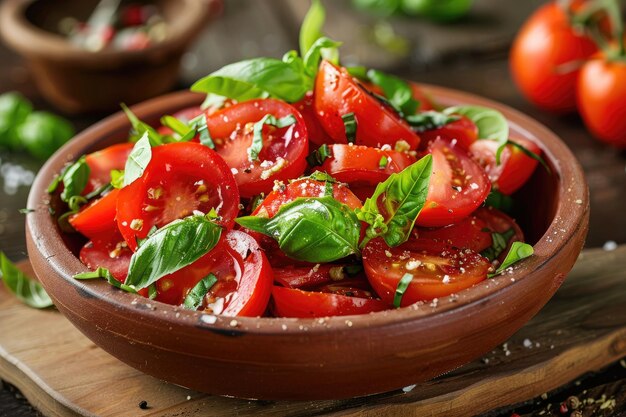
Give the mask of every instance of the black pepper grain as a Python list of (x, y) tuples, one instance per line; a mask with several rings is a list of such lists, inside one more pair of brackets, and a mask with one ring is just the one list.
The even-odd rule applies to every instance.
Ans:
[(144, 400), (138, 404), (138, 405), (140, 409), (145, 410), (149, 408), (148, 406), (148, 402)]

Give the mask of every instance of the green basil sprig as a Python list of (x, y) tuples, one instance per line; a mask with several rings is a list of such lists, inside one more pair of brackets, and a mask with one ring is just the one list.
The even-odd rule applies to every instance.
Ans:
[(187, 142), (194, 138), (196, 133), (196, 126), (191, 123), (188, 124), (180, 120), (173, 116), (166, 115), (161, 118), (161, 124), (166, 127), (170, 128), (172, 131), (178, 135), (177, 142)]
[(151, 145), (148, 132), (145, 132), (141, 139), (138, 140), (135, 144), (129, 155), (125, 165), (123, 180), (123, 186), (129, 185), (142, 176), (151, 159), (152, 155)]
[(221, 236), (222, 228), (213, 222), (208, 216), (200, 215), (194, 215), (172, 222), (161, 228), (144, 241), (131, 258), (128, 275), (124, 283), (139, 290), (147, 287), (164, 276), (177, 271), (191, 264), (214, 248)]
[(288, 115), (282, 118), (278, 119), (274, 116), (270, 114), (266, 114), (262, 119), (254, 124), (253, 129), (253, 138), (251, 146), (248, 149), (248, 156), (250, 161), (254, 161), (258, 160), (259, 155), (263, 147), (263, 142), (262, 131), (264, 125), (269, 125), (274, 126), (277, 128), (284, 128), (297, 122), (293, 115)]
[(464, 105), (466, 106), (456, 106), (447, 108), (442, 112), (448, 115), (458, 114), (468, 117), (477, 126), (479, 139), (494, 140), (498, 142), (498, 148), (496, 154), (496, 163), (500, 165), (500, 156), (502, 151), (508, 142), (509, 132), (509, 127), (506, 119), (498, 110), (480, 106)]
[(104, 279), (111, 285), (126, 292), (133, 293), (138, 293), (134, 287), (124, 284), (114, 278), (110, 271), (106, 268), (102, 267), (98, 267), (95, 271), (90, 271), (73, 275), (73, 278), (79, 280)]
[(508, 268), (514, 264), (534, 254), (534, 250), (531, 245), (521, 242), (514, 242), (511, 247), (507, 255), (502, 263), (493, 274), (489, 274), (488, 277), (490, 278), (500, 274)]
[(85, 156), (81, 156), (77, 161), (70, 165), (57, 177), (52, 182), (48, 189), (48, 193), (53, 193), (60, 184), (62, 183), (64, 187), (59, 197), (65, 202), (69, 202), (72, 197), (81, 195), (87, 184), (90, 172), (90, 169), (85, 160)]
[(332, 157), (332, 152), (330, 148), (327, 144), (323, 144), (316, 150), (315, 150), (306, 158), (309, 165), (311, 167), (319, 166), (323, 164), (325, 160)]
[(510, 213), (512, 211), (514, 204), (513, 198), (500, 192), (497, 190), (492, 189), (487, 197), (485, 201), (485, 205), (502, 211), (506, 213)]
[(147, 134), (152, 146), (156, 146), (170, 142), (174, 142), (176, 141), (166, 135), (162, 135), (156, 131), (153, 127), (142, 121), (122, 102), (121, 106), (123, 110), (130, 122), (132, 127), (129, 138), (129, 141), (134, 143), (141, 139), (143, 136)]
[(340, 203), (330, 196), (322, 197), (298, 198), (291, 202), (282, 206), (276, 215), (271, 219), (254, 216), (241, 217), (236, 220), (238, 224), (249, 229), (262, 233), (275, 239), (283, 252), (292, 259), (317, 263), (331, 262), (353, 254), (361, 254), (358, 245), (361, 227), (359, 221), (353, 211), (345, 205)]
[(424, 111), (416, 114), (405, 116), (405, 119), (413, 129), (418, 132), (421, 132), (442, 127), (449, 123), (456, 121), (458, 117), (435, 111)]
[(325, 20), (325, 9), (319, 0), (313, 0), (309, 9), (302, 22), (299, 35), (299, 42), (300, 52), (302, 56), (305, 56), (317, 40), (322, 37), (322, 30)]
[(19, 299), (23, 303), (31, 307), (40, 309), (49, 307), (53, 305), (52, 301), (39, 282), (28, 277), (21, 271), (8, 259), (4, 253), (0, 251), (0, 277), (4, 283), (5, 287)]
[(371, 69), (366, 72), (368, 80), (382, 89), (386, 98), (391, 104), (396, 109), (404, 116), (413, 115), (419, 107), (420, 103), (413, 98), (413, 92), (409, 84), (405, 81), (397, 77), (378, 70)]
[(415, 276), (409, 273), (405, 273), (398, 283), (396, 290), (394, 294), (393, 304), (395, 308), (399, 308), (404, 294), (408, 288)]
[(304, 69), (309, 76), (314, 78), (317, 72), (321, 59), (324, 58), (338, 65), (338, 48), (342, 42), (338, 42), (326, 37), (319, 37), (303, 57), (303, 61)]
[(404, 243), (408, 238), (416, 220), (426, 201), (432, 169), (432, 155), (427, 155), (399, 173), (393, 174), (386, 180), (378, 185), (373, 195), (365, 201), (363, 208), (356, 210), (358, 219), (369, 224), (365, 238), (360, 246), (364, 247), (371, 238), (382, 236), (388, 246), (393, 247)]
[(494, 232), (491, 233), (492, 239), (492, 245), (481, 252), (481, 255), (492, 261), (499, 257), (500, 255), (506, 248), (510, 239), (515, 235), (515, 230), (512, 228), (502, 233)]
[(208, 293), (211, 288), (218, 280), (216, 276), (212, 273), (211, 273), (199, 281), (189, 292), (186, 296), (183, 302), (183, 308), (191, 310), (197, 310), (203, 303), (204, 298)]

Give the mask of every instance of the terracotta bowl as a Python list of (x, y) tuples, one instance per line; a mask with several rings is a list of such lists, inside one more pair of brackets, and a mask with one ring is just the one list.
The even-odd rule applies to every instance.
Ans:
[(107, 50), (95, 53), (81, 49), (71, 44), (55, 32), (57, 22), (64, 17), (71, 16), (86, 20), (99, 0), (65, 0), (61, 2), (53, 0), (5, 0), (0, 6), (0, 34), (9, 45), (25, 58), (42, 93), (49, 101), (68, 113), (79, 113), (101, 111), (111, 111), (119, 108), (119, 102), (136, 103), (171, 90), (177, 79), (182, 55), (203, 28), (210, 16), (216, 12), (222, 0), (155, 0), (168, 24), (169, 34), (167, 40), (138, 51), (123, 51)]
[[(76, 281), (71, 276), (87, 269), (75, 255), (83, 242), (78, 237), (62, 235), (48, 209), (46, 188), (65, 163), (87, 153), (126, 139), (130, 125), (123, 114), (115, 114), (83, 132), (57, 152), (40, 171), (30, 192), (28, 207), (36, 209), (26, 220), (28, 251), (35, 271), (58, 308), (73, 324), (100, 347), (133, 367), (163, 380), (208, 393), (258, 399), (336, 399), (385, 392), (427, 380), (474, 360), (503, 342), (539, 311), (559, 287), (576, 260), (587, 232), (589, 212), (588, 189), (580, 166), (566, 146), (545, 127), (512, 109), (491, 101), (468, 94), (438, 87), (426, 86), (427, 91), (444, 104), (470, 103), (493, 107), (503, 112), (510, 122), (512, 135), (532, 140), (541, 147), (552, 170), (552, 176), (539, 167), (530, 181), (516, 196), (521, 203), (519, 220), (535, 250), (535, 255), (518, 264), (511, 273), (487, 280), (453, 297), (446, 297), (435, 302), (366, 315), (312, 319), (238, 318), (215, 316), (184, 310), (119, 291), (104, 282)], [(132, 109), (145, 121), (157, 123), (160, 116), (201, 102), (202, 98), (186, 91), (153, 99)]]

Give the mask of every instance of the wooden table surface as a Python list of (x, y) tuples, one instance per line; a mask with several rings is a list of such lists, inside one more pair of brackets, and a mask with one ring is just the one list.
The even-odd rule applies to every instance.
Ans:
[[(327, 34), (343, 41), (342, 54), (343, 61), (377, 67), (420, 82), (431, 83), (472, 92), (507, 104), (535, 118), (557, 133), (572, 149), (585, 170), (591, 193), (591, 216), (587, 247), (600, 247), (611, 241), (621, 244), (626, 243), (626, 152), (609, 148), (594, 140), (587, 132), (577, 116), (554, 116), (534, 108), (523, 99), (511, 81), (507, 61), (507, 51), (514, 34), (524, 20), (542, 0), (477, 0), (470, 16), (462, 22), (448, 26), (437, 26), (423, 21), (401, 18), (384, 21), (352, 10), (347, 1), (326, 1), (328, 12)], [(300, 0), (228, 0), (223, 15), (210, 25), (184, 59), (179, 88), (185, 88), (196, 79), (227, 63), (252, 56), (280, 56), (285, 50), (297, 48), (297, 33), (300, 19), (306, 10), (308, 2)], [(29, 184), (41, 163), (23, 156), (0, 153), (0, 247), (13, 261), (26, 257), (23, 220), (17, 209), (24, 208)], [(626, 363), (618, 364), (561, 389), (561, 395), (592, 393), (598, 398), (605, 392), (614, 395), (618, 403), (615, 410), (626, 409)], [(0, 43), (0, 93), (13, 90), (20, 91), (33, 101), (37, 109), (54, 110), (38, 93), (22, 60)], [(0, 392), (0, 417), (38, 415), (15, 391), (5, 386)], [(522, 416), (539, 414), (543, 408), (533, 402), (504, 410), (493, 411), (492, 415), (510, 416), (513, 408)], [(391, 31), (398, 37), (395, 47), (390, 50), (373, 41), (375, 33), (387, 33)], [(78, 131), (106, 115), (69, 116)]]

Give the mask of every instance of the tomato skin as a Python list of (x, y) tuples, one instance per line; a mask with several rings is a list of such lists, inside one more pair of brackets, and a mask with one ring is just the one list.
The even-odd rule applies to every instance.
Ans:
[[(276, 180), (284, 181), (301, 176), (307, 167), (306, 158), (308, 151), (308, 134), (304, 120), (296, 108), (282, 101), (271, 99), (261, 99), (238, 103), (207, 116), (207, 126), (216, 145), (215, 149), (233, 171), (241, 196), (250, 197), (271, 191)], [(251, 146), (253, 138), (252, 125), (268, 114), (280, 118), (293, 115), (297, 122), (280, 130), (266, 125), (263, 129), (263, 149), (260, 153), (258, 161), (250, 162), (247, 149)], [(270, 171), (277, 168), (276, 172)]]
[(585, 36), (576, 33), (569, 23), (567, 15), (557, 3), (553, 2), (539, 8), (524, 25), (518, 34), (512, 46), (510, 56), (510, 68), (515, 82), (526, 98), (540, 108), (555, 112), (568, 112), (576, 109), (576, 83), (579, 74), (579, 70), (558, 72), (559, 67), (566, 64), (585, 60), (598, 50), (592, 40)]
[[(439, 228), (415, 228), (412, 235), (416, 238), (427, 239), (442, 243), (458, 249), (470, 249), (475, 252), (479, 253), (492, 245), (492, 238), (490, 232), (486, 230), (488, 226), (487, 222), (475, 215), (475, 213), (454, 224)], [(483, 209), (479, 208), (477, 211)]]
[(308, 318), (365, 314), (377, 311), (382, 311), (388, 309), (388, 305), (379, 300), (367, 298), (353, 297), (343, 295), (310, 291), (274, 286), (272, 292), (274, 314), (279, 317)]
[(79, 256), (80, 261), (91, 270), (95, 270), (99, 267), (107, 268), (116, 280), (122, 283), (125, 281), (133, 252), (129, 248), (119, 232), (115, 229), (108, 238), (102, 237), (101, 239), (87, 242), (80, 251)]
[(467, 117), (460, 115), (456, 115), (459, 119), (451, 122), (439, 128), (427, 130), (421, 132), (423, 143), (427, 144), (439, 138), (451, 143), (454, 139), (463, 149), (468, 150), (472, 144), (478, 139), (478, 127)]
[(93, 191), (98, 189), (111, 181), (110, 170), (124, 170), (126, 161), (134, 145), (133, 143), (122, 143), (113, 145), (99, 151), (86, 155), (85, 160), (90, 169), (90, 172), (87, 185), (81, 194), (86, 195)]
[(393, 149), (397, 141), (403, 140), (408, 143), (411, 149), (416, 149), (420, 141), (419, 136), (392, 110), (385, 108), (378, 101), (353, 79), (351, 75), (343, 68), (339, 68), (327, 61), (323, 61), (320, 66), (315, 85), (315, 92), (314, 105), (318, 119), (330, 137), (337, 143), (347, 144), (344, 124), (342, 116), (353, 112), (357, 123), (356, 136), (356, 144), (374, 147), (379, 147), (388, 143)]
[(577, 92), (578, 109), (588, 130), (596, 137), (602, 141), (618, 148), (626, 148), (626, 63), (617, 60), (609, 62), (602, 55), (597, 58), (589, 61), (583, 65), (578, 81)]
[(232, 227), (238, 212), (239, 195), (235, 180), (229, 168), (216, 152), (199, 143), (185, 142), (167, 144), (152, 148), (152, 157), (142, 176), (121, 190), (118, 196), (116, 211), (116, 220), (119, 229), (132, 251), (137, 248), (136, 239), (145, 238), (153, 226), (161, 227), (175, 220), (192, 214), (195, 209), (207, 213), (214, 207), (221, 218), (220, 224), (228, 229)]
[(293, 105), (301, 114), (306, 125), (309, 139), (311, 143), (318, 147), (324, 144), (329, 144), (334, 142), (325, 131), (317, 117), (315, 110), (313, 106), (314, 100), (313, 92), (308, 92), (303, 99)]
[(424, 92), (422, 88), (419, 84), (412, 82), (408, 82), (412, 90), (413, 94), (413, 98), (420, 102), (419, 111), (435, 110), (435, 106), (431, 98), (428, 94)]
[(218, 243), (210, 252), (192, 264), (174, 273), (161, 278), (156, 284), (157, 292), (156, 300), (174, 305), (181, 305), (189, 291), (202, 279), (210, 273), (214, 274), (218, 280), (209, 291), (213, 304), (209, 305), (204, 311), (229, 316), (244, 316), (253, 317), (262, 315), (265, 311), (270, 298), (273, 279), (273, 273), (265, 255), (256, 242), (250, 235), (240, 231), (231, 231), (223, 234)]
[(419, 301), (426, 301), (446, 296), (470, 287), (484, 280), (491, 265), (487, 259), (468, 249), (460, 250), (452, 248), (440, 242), (436, 242), (428, 239), (418, 239), (412, 238), (400, 246), (389, 248), (381, 237), (370, 241), (363, 250), (363, 261), (366, 274), (371, 285), (383, 301), (389, 304), (393, 303), (395, 292), (399, 282), (406, 273), (411, 273), (414, 277), (402, 297), (401, 306), (406, 306)]
[(79, 212), (69, 217), (69, 222), (73, 228), (91, 240), (96, 240), (103, 236), (111, 236), (112, 230), (117, 233), (117, 226), (115, 221), (117, 198), (119, 193), (119, 189), (115, 189), (104, 196), (81, 208)]
[[(364, 277), (362, 273), (358, 273), (354, 278), (347, 273), (344, 268), (348, 265), (342, 264), (328, 264), (321, 264), (302, 266), (298, 266), (291, 264), (278, 267), (273, 267), (275, 282), (285, 287), (302, 289), (303, 288), (314, 288), (319, 291), (325, 292), (317, 287), (333, 283), (340, 284), (349, 281), (355, 281), (355, 278)], [(333, 268), (340, 271), (333, 274)]]
[(449, 144), (438, 138), (429, 147), (433, 163), (432, 173), (429, 184), (428, 196), (423, 208), (416, 221), (417, 226), (428, 227), (436, 227), (445, 226), (457, 222), (470, 214), (485, 201), (491, 188), (491, 184), (486, 173), (461, 147)]
[[(490, 140), (478, 140), (469, 148), (475, 161), (484, 168), (494, 188), (506, 195), (511, 195), (526, 183), (538, 165), (538, 161), (526, 155), (521, 149), (509, 144), (505, 147), (501, 153), (499, 166), (496, 162), (496, 154), (498, 146), (497, 142)], [(542, 152), (538, 145), (531, 141), (521, 138), (509, 139), (517, 143), (532, 152), (540, 156)]]

